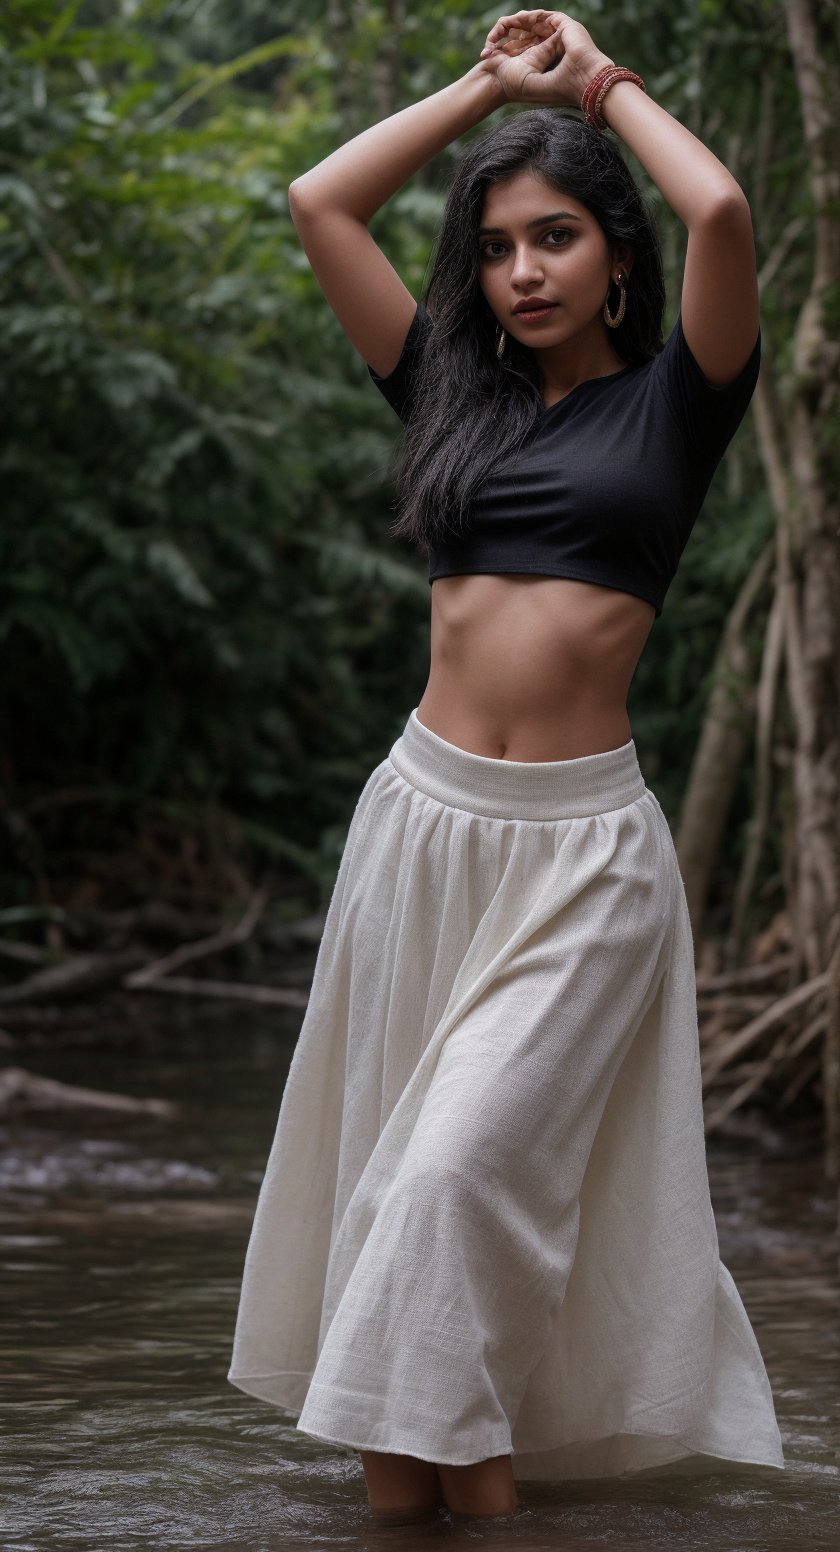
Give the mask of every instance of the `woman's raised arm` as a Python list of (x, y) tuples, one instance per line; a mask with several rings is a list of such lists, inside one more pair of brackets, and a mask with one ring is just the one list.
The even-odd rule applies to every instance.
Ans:
[(629, 81), (618, 81), (606, 95), (601, 111), (603, 118), (640, 161), (688, 231), (681, 299), (681, 315), (685, 339), (706, 379), (714, 386), (723, 386), (737, 377), (752, 353), (759, 330), (759, 298), (754, 237), (749, 203), (735, 178), (694, 135)]
[(373, 125), (338, 148), (288, 187), (290, 211), (303, 247), (326, 298), (345, 333), (368, 364), (381, 375), (388, 375), (397, 363), (416, 308), (415, 301), (366, 228), (371, 217), (410, 177), (455, 139), (474, 126), (507, 99), (503, 87), (480, 62), (451, 85)]

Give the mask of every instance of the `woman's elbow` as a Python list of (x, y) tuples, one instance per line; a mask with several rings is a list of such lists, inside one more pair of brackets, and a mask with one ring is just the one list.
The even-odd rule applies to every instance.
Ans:
[(302, 177), (292, 181), (288, 186), (287, 193), (288, 202), (290, 211), (301, 208), (306, 198), (304, 179)]
[(294, 180), (288, 187), (287, 194), (289, 209), (293, 219), (297, 223), (301, 218), (318, 212), (319, 204), (323, 209), (323, 200), (319, 200), (310, 182), (308, 173)]
[(685, 221), (687, 229), (752, 232), (752, 220), (750, 207), (746, 195), (734, 178), (724, 178), (695, 193), (691, 210)]
[(752, 220), (749, 202), (743, 189), (733, 176), (723, 182), (711, 193), (706, 214), (707, 219), (721, 223), (744, 222), (751, 226)]

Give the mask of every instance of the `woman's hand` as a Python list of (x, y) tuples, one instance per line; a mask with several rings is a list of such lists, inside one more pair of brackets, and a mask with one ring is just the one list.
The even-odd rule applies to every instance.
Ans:
[(488, 34), (480, 59), (487, 72), (496, 76), (508, 100), (579, 107), (584, 88), (601, 67), (615, 62), (600, 52), (586, 29), (564, 13), (542, 10), (529, 10), (501, 17)]

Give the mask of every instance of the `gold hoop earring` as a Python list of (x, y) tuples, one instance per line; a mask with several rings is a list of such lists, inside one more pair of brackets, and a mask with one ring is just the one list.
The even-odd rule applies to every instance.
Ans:
[(496, 351), (497, 358), (501, 359), (504, 353), (506, 342), (506, 334), (503, 328), (500, 328), (499, 337), (497, 344)]
[(609, 289), (603, 307), (603, 316), (606, 323), (610, 328), (617, 328), (621, 323), (625, 315), (626, 301), (625, 277), (620, 270), (617, 283), (620, 289), (620, 301), (616, 315), (611, 315), (609, 311)]

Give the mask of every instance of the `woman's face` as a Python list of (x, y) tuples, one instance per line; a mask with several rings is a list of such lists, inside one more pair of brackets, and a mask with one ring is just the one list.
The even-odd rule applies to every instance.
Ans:
[[(493, 184), (486, 191), (479, 231), (479, 279), (485, 298), (502, 327), (525, 345), (537, 350), (555, 347), (596, 331), (607, 333), (600, 311), (619, 270), (630, 273), (630, 251), (619, 248), (612, 254), (606, 237), (596, 218), (582, 204), (567, 193), (561, 193), (528, 169), (505, 182)], [(516, 304), (533, 296), (555, 304), (543, 318), (532, 323), (518, 319), (514, 311)]]

